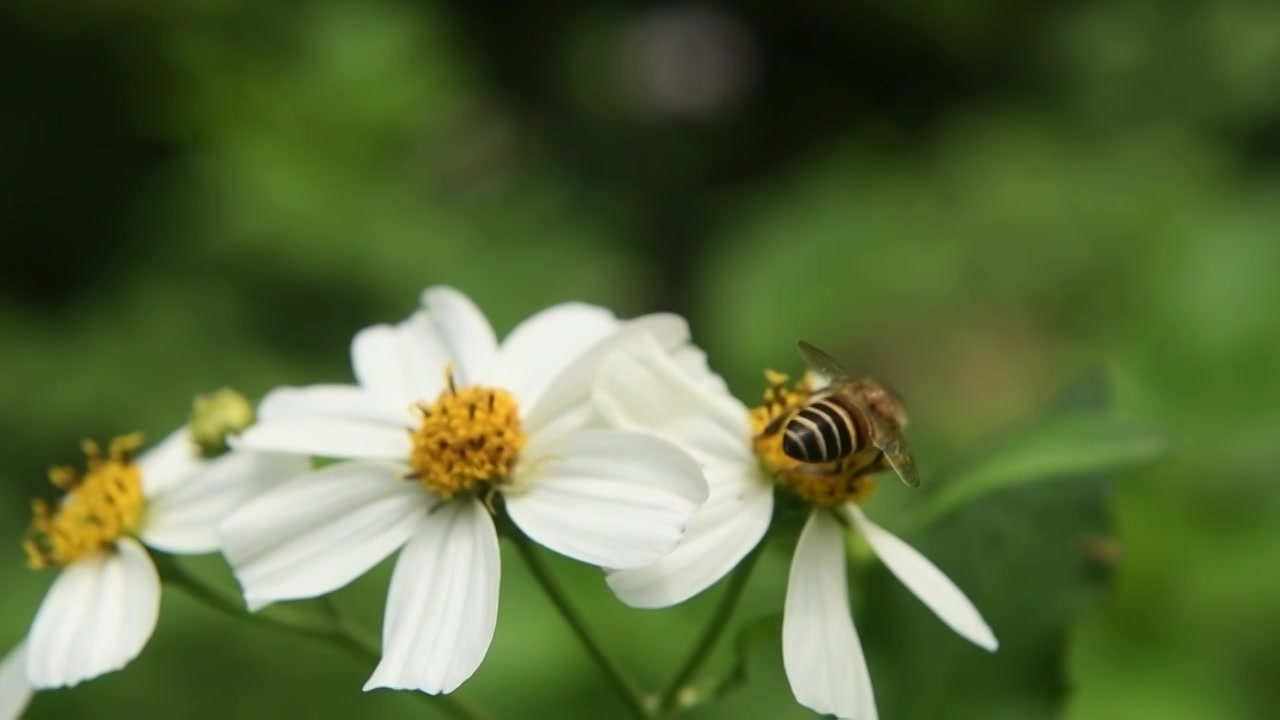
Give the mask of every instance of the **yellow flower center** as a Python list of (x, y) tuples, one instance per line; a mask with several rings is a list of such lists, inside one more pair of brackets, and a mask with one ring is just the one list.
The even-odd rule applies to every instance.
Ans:
[(132, 454), (142, 443), (142, 434), (136, 433), (113, 439), (106, 455), (95, 441), (82, 441), (82, 448), (87, 458), (85, 471), (81, 473), (69, 466), (52, 467), (49, 472), (50, 482), (67, 493), (55, 509), (42, 499), (33, 500), (33, 519), (22, 543), (32, 568), (62, 567), (111, 545), (119, 538), (135, 531), (141, 518), (144, 505), (140, 467), (132, 461)]
[(417, 406), (421, 419), (421, 426), (411, 432), (412, 448), (410, 456), (411, 477), (418, 480), (424, 487), (447, 500), (458, 494), (489, 487), (507, 477), (527, 439), (521, 428), (516, 400), (507, 390), (478, 386), (455, 388), (450, 370), (446, 369), (447, 387), (431, 405), (421, 404)]
[(767, 384), (762, 405), (751, 409), (750, 416), (754, 451), (762, 466), (777, 482), (808, 502), (826, 506), (833, 506), (849, 502), (861, 503), (871, 495), (876, 485), (874, 477), (866, 473), (864, 465), (849, 462), (852, 458), (824, 464), (808, 464), (787, 455), (782, 449), (783, 429), (788, 418), (805, 406), (812, 394), (811, 379), (807, 376), (788, 386), (789, 375), (768, 369), (765, 374)]

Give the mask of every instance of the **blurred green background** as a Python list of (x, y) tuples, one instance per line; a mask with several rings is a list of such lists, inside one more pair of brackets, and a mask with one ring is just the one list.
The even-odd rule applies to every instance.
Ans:
[[(1280, 715), (1280, 442), (1280, 92), (1280, 4), (1257, 0), (1178, 5), (1132, 0), (1108, 3), (748, 2), (739, 5), (552, 1), (504, 8), (475, 3), (198, 0), (182, 4), (117, 0), (85, 3), (8, 3), (0, 13), (7, 110), (0, 115), (5, 259), (0, 265), (4, 463), (0, 531), (12, 549), (0, 566), (0, 648), (21, 639), (52, 575), (25, 570), (18, 541), (50, 464), (77, 461), (77, 441), (140, 429), (155, 439), (184, 420), (192, 394), (230, 384), (257, 396), (275, 385), (348, 380), (347, 342), (359, 327), (406, 316), (425, 284), (449, 283), (472, 295), (502, 331), (545, 304), (577, 298), (625, 313), (680, 311), (741, 398), (755, 400), (763, 367), (799, 370), (793, 342), (804, 337), (892, 383), (907, 397), (926, 487), (1032, 422), (1081, 376), (1103, 367), (1118, 413), (1159, 423), (1176, 443), (1168, 460), (1110, 478), (1032, 487), (979, 501), (921, 534), (894, 521), (917, 497), (887, 481), (868, 511), (922, 547), (976, 600), (1004, 645), (990, 657), (952, 636), (878, 566), (859, 566), (852, 585), (883, 718), (1270, 718)], [(36, 698), (28, 717), (434, 717), (409, 694), (358, 691), (372, 668), (303, 639), (261, 633), (167, 592), (156, 637), (127, 671)], [(616, 717), (622, 710), (512, 553), (505, 558), (499, 629), (487, 661), (460, 693), (500, 717)], [(616, 653), (649, 686), (666, 680), (711, 608), (717, 591), (667, 612), (630, 611), (612, 600), (595, 569), (555, 562)], [(775, 632), (753, 647), (748, 687), (693, 718), (809, 718), (790, 698)], [(782, 543), (765, 558), (738, 618), (744, 623), (780, 609), (790, 547)], [(389, 571), (385, 566), (338, 595), (346, 609), (376, 628)], [(230, 589), (229, 575), (213, 557), (196, 566)]]

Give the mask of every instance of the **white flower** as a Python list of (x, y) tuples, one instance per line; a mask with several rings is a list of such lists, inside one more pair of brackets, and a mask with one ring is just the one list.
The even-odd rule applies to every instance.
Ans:
[[(775, 486), (787, 478), (774, 478), (764, 467), (769, 458), (756, 454), (757, 431), (768, 423), (762, 408), (753, 412), (733, 397), (696, 356), (672, 356), (650, 339), (636, 336), (618, 344), (602, 363), (594, 391), (596, 406), (611, 423), (625, 429), (646, 430), (681, 444), (703, 465), (711, 493), (676, 550), (649, 567), (611, 572), (607, 582), (623, 601), (636, 607), (661, 607), (680, 602), (716, 583), (759, 543), (768, 528), (773, 511)], [(946, 576), (913, 548), (867, 519), (855, 501), (863, 496), (856, 494), (829, 508), (815, 503), (795, 549), (788, 585), (783, 620), (783, 656), (786, 673), (797, 700), (815, 711), (858, 720), (873, 720), (877, 717), (870, 677), (849, 610), (842, 520), (861, 533), (888, 569), (946, 624), (963, 637), (988, 650), (996, 650), (997, 640), (974, 606)]]
[(382, 660), (365, 686), (449, 693), (475, 672), (490, 645), (496, 620), (500, 571), (498, 537), (488, 502), (500, 496), (512, 522), (534, 541), (572, 558), (611, 569), (649, 565), (674, 547), (707, 490), (697, 465), (675, 445), (648, 434), (588, 428), (595, 420), (589, 392), (598, 361), (611, 342), (630, 334), (652, 332), (672, 349), (687, 340), (687, 326), (675, 316), (653, 316), (622, 324), (604, 309), (581, 304), (555, 305), (523, 321), (499, 345), (487, 319), (465, 296), (448, 287), (426, 289), (422, 309), (397, 326), (377, 325), (357, 333), (350, 352), (358, 385), (322, 385), (274, 390), (262, 403), (259, 423), (240, 437), (240, 445), (344, 460), (290, 482), (246, 505), (223, 524), (225, 550), (252, 609), (274, 601), (318, 596), (343, 587), (401, 547), (385, 606)]
[(26, 660), (25, 641), (11, 651), (0, 663), (0, 720), (16, 720), (25, 709), (31, 698), (33, 690), (26, 676), (25, 666)]
[[(307, 466), (288, 454), (230, 453), (209, 461), (200, 458), (184, 427), (135, 460), (132, 453), (142, 442), (138, 434), (115, 439), (105, 452), (96, 443), (86, 442), (87, 467), (82, 473), (69, 467), (53, 468), (50, 479), (67, 494), (54, 506), (37, 500), (33, 524), (24, 543), (32, 566), (61, 569), (39, 608), (25, 642), (6, 663), (0, 684), (0, 709), (19, 704), (27, 690), (70, 686), (121, 668), (138, 655), (153, 632), (158, 616), (161, 588), (156, 567), (143, 545), (174, 554), (210, 553), (219, 549), (217, 527), (229, 511), (263, 488), (268, 479), (303, 471)], [(19, 661), (24, 669), (17, 682), (9, 673)]]

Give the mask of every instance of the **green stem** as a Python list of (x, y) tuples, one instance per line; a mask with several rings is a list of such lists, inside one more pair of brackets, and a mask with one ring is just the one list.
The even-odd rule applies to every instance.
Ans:
[(506, 533), (511, 539), (534, 577), (620, 697), (624, 701), (632, 715), (643, 720), (650, 717), (643, 695), (622, 670), (609, 658), (577, 609), (573, 606), (565, 592), (554, 578), (533, 544), (519, 529), (512, 527)]
[(730, 577), (729, 582), (706, 628), (684, 663), (663, 692), (658, 707), (658, 717), (671, 716), (683, 706), (682, 698), (692, 680), (708, 659), (723, 633), (742, 596), (744, 590), (768, 539), (767, 535), (739, 564)]
[[(219, 612), (256, 625), (325, 642), (347, 651), (361, 659), (377, 663), (382, 655), (376, 637), (370, 632), (347, 619), (329, 597), (324, 598), (326, 617), (321, 619), (292, 612), (286, 614), (287, 608), (272, 608), (264, 612), (251, 613), (237, 600), (231, 599), (182, 567), (172, 558), (156, 553), (155, 560), (163, 580), (194, 599)], [(447, 715), (458, 720), (483, 720), (484, 714), (470, 708), (455, 696), (414, 693), (436, 706)]]

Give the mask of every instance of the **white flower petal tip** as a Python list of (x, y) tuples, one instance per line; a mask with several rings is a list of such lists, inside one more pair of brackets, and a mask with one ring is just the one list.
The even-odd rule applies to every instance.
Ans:
[(514, 523), (533, 540), (556, 552), (587, 563), (613, 569), (628, 569), (651, 565), (675, 547), (709, 492), (701, 469), (689, 455), (671, 443), (651, 435), (621, 431), (591, 430), (574, 433), (527, 449), (515, 473), (521, 490), (506, 494), (506, 507)]
[(503, 341), (500, 350), (500, 365), (496, 380), (498, 384), (512, 393), (524, 409), (536, 407), (544, 392), (580, 357), (595, 345), (617, 331), (620, 325), (613, 313), (602, 307), (573, 302), (556, 305), (535, 313), (516, 326)]
[(160, 595), (160, 581), (155, 567), (142, 545), (127, 537), (117, 542), (115, 552), (103, 552), (79, 560), (63, 569), (47, 593), (34, 620), (28, 640), (26, 670), (28, 679), (36, 689), (68, 687), (122, 668), (139, 654), (153, 632), (158, 618)]
[(877, 720), (877, 712), (869, 673), (849, 608), (842, 527), (824, 510), (814, 510), (799, 537), (790, 571), (783, 616), (783, 656), (785, 672), (797, 701), (817, 712), (857, 720)]
[(0, 663), (0, 720), (16, 720), (20, 717), (30, 701), (34, 691), (26, 676), (26, 645), (25, 641), (14, 648)]
[[(688, 323), (679, 316), (665, 313), (645, 316), (621, 323), (617, 329), (588, 347), (580, 350), (573, 361), (563, 368), (554, 379), (550, 380), (532, 403), (521, 397), (522, 422), (529, 433), (548, 437), (579, 429), (598, 423), (591, 400), (592, 388), (599, 372), (599, 365), (616, 344), (628, 338), (649, 335), (653, 336), (663, 348), (674, 351), (689, 340)], [(508, 356), (503, 363), (514, 361)]]
[(729, 390), (727, 384), (722, 377), (711, 369), (705, 352), (699, 348), (689, 345), (676, 350), (673, 354), (673, 358), (686, 374), (690, 378), (702, 388), (714, 394), (729, 395)]
[(493, 329), (485, 315), (470, 298), (456, 289), (446, 286), (432, 286), (423, 291), (421, 301), (426, 309), (446, 356), (452, 360), (455, 380), (458, 385), (482, 384), (492, 379), (498, 356), (498, 343)]
[(621, 601), (635, 608), (659, 608), (678, 604), (700, 593), (718, 581), (731, 570), (759, 543), (769, 526), (773, 510), (773, 487), (752, 469), (726, 463), (711, 463), (703, 466), (710, 484), (710, 496), (696, 514), (684, 536), (674, 550), (653, 564), (643, 568), (611, 572), (607, 577), (608, 584)]
[(948, 626), (958, 634), (981, 648), (994, 652), (998, 649), (998, 642), (993, 632), (974, 605), (948, 577), (920, 553), (903, 541), (869, 520), (858, 506), (851, 504), (842, 508), (850, 521), (864, 537), (883, 563), (904, 585)]
[(459, 501), (440, 506), (421, 522), (398, 558), (389, 590), (384, 621), (382, 658), (363, 690), (381, 688), (416, 690), (432, 694), (451, 693), (476, 671), (489, 648), (496, 625), (500, 575), (498, 537), (488, 510), (478, 501)]
[(355, 461), (333, 465), (295, 478), (252, 500), (231, 514), (220, 527), (223, 550), (252, 609), (277, 601), (315, 597), (345, 586), (403, 545), (433, 503), (432, 496), (415, 483), (402, 480), (406, 468), (393, 462)]
[(246, 609), (251, 613), (255, 613), (277, 602), (270, 598), (262, 598), (250, 596), (246, 596), (245, 601)]
[(601, 364), (593, 389), (593, 401), (603, 417), (612, 425), (620, 428), (655, 433), (699, 454), (754, 467), (757, 463), (751, 451), (748, 409), (730, 395), (709, 391), (704, 380), (692, 376), (652, 335), (641, 333), (617, 341)]
[(441, 344), (428, 314), (424, 311), (418, 311), (402, 322), (394, 326), (382, 324), (364, 328), (355, 335), (351, 347), (351, 360), (355, 376), (361, 387), (383, 397), (403, 403), (434, 398), (443, 389), (445, 381), (444, 370), (450, 360)]
[(255, 496), (262, 494), (288, 479), (310, 471), (310, 463), (306, 457), (287, 454), (234, 451), (211, 461), (184, 482), (152, 499), (148, 506), (141, 537), (148, 546), (178, 554), (212, 553), (221, 547), (219, 524), (233, 511)]
[(662, 312), (646, 315), (627, 321), (622, 328), (625, 334), (640, 333), (646, 334), (657, 340), (661, 346), (670, 351), (675, 351), (690, 340), (691, 334), (687, 320), (678, 314)]
[(149, 498), (157, 495), (177, 485), (200, 469), (206, 462), (201, 458), (199, 450), (191, 438), (188, 428), (184, 425), (171, 433), (139, 456), (137, 460), (142, 472), (143, 495)]

